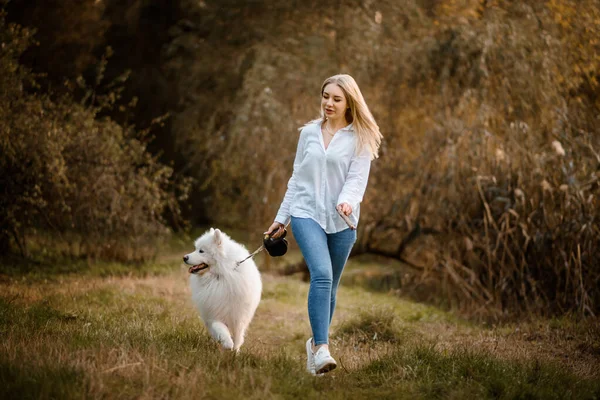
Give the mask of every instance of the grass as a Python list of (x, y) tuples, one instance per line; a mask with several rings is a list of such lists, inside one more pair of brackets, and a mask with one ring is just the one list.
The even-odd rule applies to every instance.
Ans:
[(369, 291), (360, 285), (340, 287), (336, 313), (332, 327), (331, 346), (340, 367), (325, 378), (313, 378), (304, 372), (304, 343), (310, 332), (305, 309), (308, 285), (294, 278), (263, 274), (264, 295), (242, 350), (237, 356), (220, 350), (208, 337), (190, 301), (186, 270), (178, 265), (179, 255), (155, 264), (139, 266), (127, 274), (128, 266), (97, 267), (106, 272), (54, 273), (47, 280), (36, 274), (4, 274), (0, 280), (0, 398), (7, 398), (299, 398), (320, 398), (325, 394), (330, 398), (414, 398), (575, 399), (596, 399), (600, 397), (600, 379), (595, 367), (599, 362), (597, 325), (591, 322), (575, 322), (571, 319), (532, 322), (494, 327), (477, 325), (435, 308), (402, 299), (392, 294)]

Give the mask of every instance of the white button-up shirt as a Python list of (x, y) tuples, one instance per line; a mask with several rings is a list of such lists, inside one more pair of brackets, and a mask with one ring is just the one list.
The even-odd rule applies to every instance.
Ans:
[(305, 126), (301, 131), (293, 167), (293, 173), (288, 182), (287, 190), (275, 220), (287, 226), (291, 216), (314, 219), (327, 233), (336, 233), (348, 228), (345, 222), (338, 214), (336, 206), (344, 202), (353, 207), (349, 219), (357, 226), (360, 214), (360, 204), (366, 189), (371, 162), (371, 156), (367, 149), (356, 155), (357, 137), (351, 124), (335, 133), (326, 150), (319, 120)]

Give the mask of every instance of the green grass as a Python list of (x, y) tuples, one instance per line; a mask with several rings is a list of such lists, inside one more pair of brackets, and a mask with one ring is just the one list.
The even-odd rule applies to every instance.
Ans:
[[(79, 273), (55, 274), (49, 280), (27, 275), (7, 277), (0, 282), (0, 398), (250, 398), (395, 398), (416, 399), (463, 398), (516, 399), (596, 399), (600, 397), (599, 378), (562, 364), (560, 358), (546, 359), (531, 346), (525, 353), (510, 357), (475, 344), (482, 338), (494, 335), (507, 342), (514, 339), (514, 327), (484, 328), (432, 307), (401, 299), (393, 295), (369, 291), (359, 286), (340, 288), (332, 332), (332, 351), (340, 366), (327, 377), (315, 378), (304, 372), (304, 342), (310, 333), (305, 309), (308, 285), (296, 279), (263, 275), (264, 295), (241, 352), (237, 355), (221, 351), (208, 336), (189, 298), (186, 273), (173, 255), (172, 261), (147, 269), (153, 273), (123, 273), (129, 266), (114, 266), (116, 273), (97, 273), (92, 269)], [(571, 327), (569, 332), (582, 344), (593, 342), (594, 329)], [(569, 328), (568, 322), (552, 320), (543, 325), (549, 333)], [(528, 332), (541, 331), (528, 324)], [(523, 341), (516, 344), (526, 347), (531, 342)]]
[(85, 393), (88, 392), (88, 383), (84, 371), (70, 366), (47, 364), (24, 365), (7, 362), (4, 360), (0, 360), (0, 397), (7, 399), (12, 398), (27, 399), (50, 398), (62, 399), (65, 398), (83, 398)]
[(393, 354), (371, 363), (362, 371), (373, 386), (381, 386), (390, 381), (396, 381), (390, 385), (402, 390), (408, 389), (415, 398), (468, 398), (535, 399), (596, 398), (600, 394), (598, 382), (581, 381), (566, 373), (558, 367), (535, 362), (519, 363), (502, 361), (468, 349), (443, 353), (437, 350), (432, 346), (420, 345), (415, 347), (399, 350)]
[(53, 258), (45, 260), (20, 260), (14, 259), (3, 259), (0, 263), (0, 275), (6, 279), (8, 278), (18, 280), (22, 282), (38, 282), (42, 281), (55, 282), (69, 275), (95, 277), (135, 276), (142, 277), (150, 275), (161, 275), (173, 269), (173, 262), (157, 261), (125, 264), (116, 262), (98, 261), (76, 260), (65, 258)]

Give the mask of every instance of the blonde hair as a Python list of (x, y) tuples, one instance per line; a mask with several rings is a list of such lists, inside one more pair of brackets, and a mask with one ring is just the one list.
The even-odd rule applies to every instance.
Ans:
[[(345, 114), (346, 121), (353, 124), (353, 128), (357, 136), (357, 154), (362, 153), (363, 149), (367, 148), (371, 155), (371, 159), (378, 158), (378, 154), (381, 143), (383, 137), (375, 120), (369, 109), (357, 84), (351, 76), (346, 74), (340, 74), (327, 78), (323, 83), (321, 89), (321, 97), (326, 86), (333, 83), (340, 87), (346, 99), (348, 108)], [(320, 111), (320, 121), (327, 119), (321, 106)]]

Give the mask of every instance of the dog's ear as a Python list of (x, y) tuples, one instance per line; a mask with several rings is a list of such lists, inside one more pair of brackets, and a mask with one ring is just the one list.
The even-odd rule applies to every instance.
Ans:
[(211, 227), (210, 230), (210, 234), (214, 234), (214, 230), (215, 232), (214, 228)]
[(214, 233), (214, 241), (216, 245), (220, 247), (222, 243), (222, 232), (218, 229), (212, 230), (212, 227), (211, 229)]

